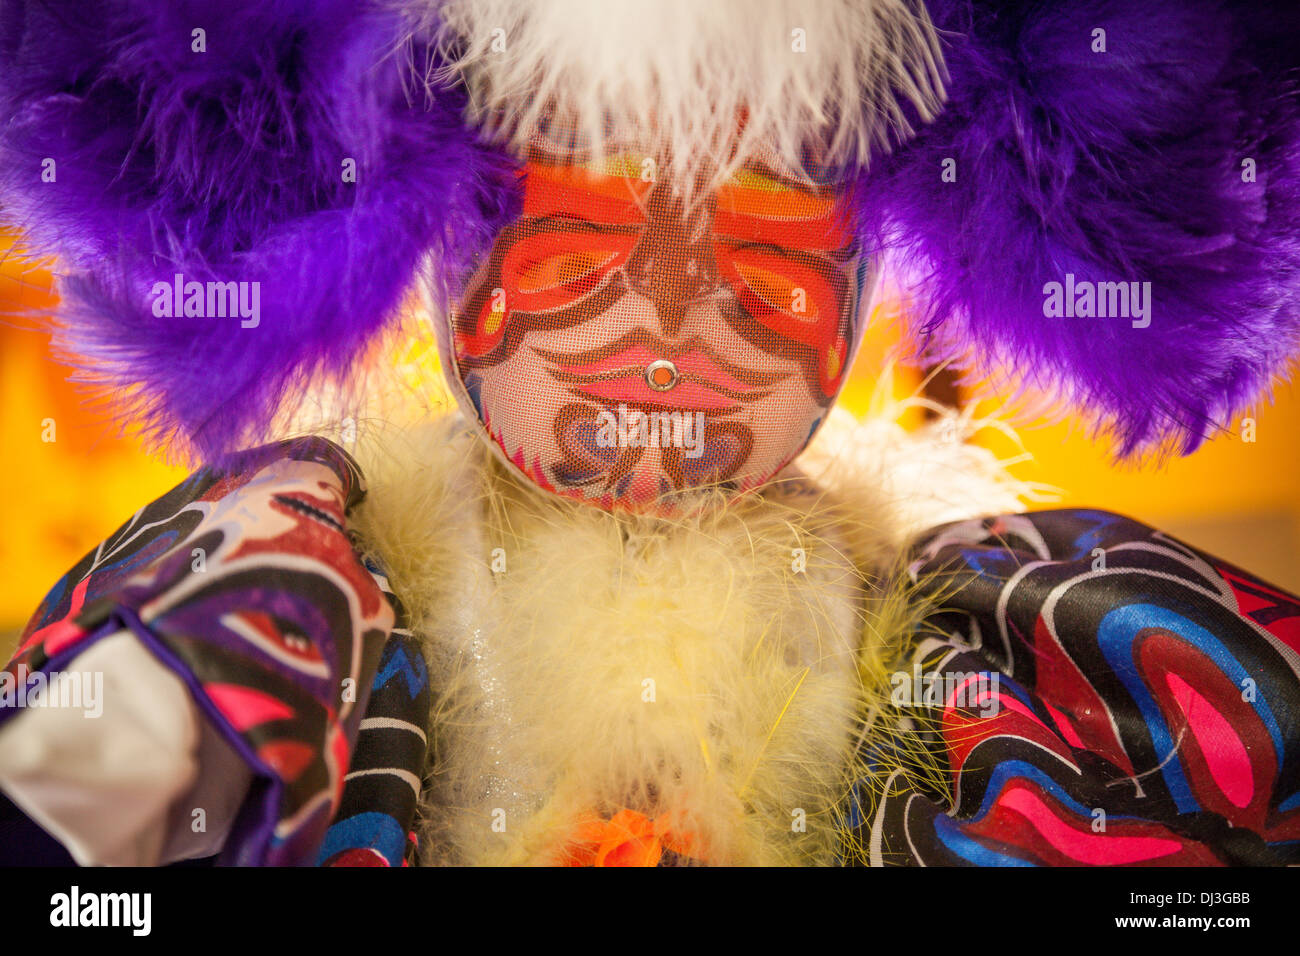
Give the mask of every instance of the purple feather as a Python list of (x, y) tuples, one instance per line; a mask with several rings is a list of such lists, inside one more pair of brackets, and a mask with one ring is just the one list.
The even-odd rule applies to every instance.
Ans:
[[(1184, 452), (1267, 393), (1274, 376), (1283, 375), (1300, 346), (1300, 122), (1291, 68), (1299, 34), (1294, 13), (1272, 18), (1257, 4), (1239, 16), (1234, 5), (1184, 0), (1144, 4), (1121, 0), (968, 3), (930, 0), (930, 11), (945, 40), (950, 99), (937, 121), (859, 180), (862, 235), (890, 250), (924, 308), (920, 324), (929, 356), (984, 370), (1008, 370), (1023, 382), (1081, 407), (1115, 436), (1119, 455), (1177, 443)], [(1150, 283), (1149, 327), (1139, 317), (1051, 317), (1047, 283), (1066, 283), (1072, 274), (1075, 284), (1113, 282)], [(1095, 29), (1105, 29), (1105, 52), (1094, 52)], [(944, 161), (952, 159), (956, 180), (943, 182)], [(1244, 176), (1246, 159), (1254, 160), (1255, 182)], [(1109, 311), (1123, 311), (1122, 302), (1108, 296)]]
[[(462, 95), (449, 89), (433, 99), (412, 90), (406, 61), (394, 51), (402, 26), (396, 16), (352, 0), (49, 3), (7, 3), (0, 16), (0, 155), (0, 199), (7, 219), (26, 232), (30, 249), (61, 255), (66, 269), (56, 341), (93, 380), (131, 393), (124, 414), (138, 418), (157, 447), (186, 439), (199, 458), (212, 460), (255, 438), (305, 383), (327, 375), (344, 381), (361, 348), (392, 318), (427, 254), (451, 284), (464, 277), (514, 202), (514, 178), (504, 157), (480, 144), (461, 121)], [(154, 313), (155, 283), (170, 283), (177, 272), (190, 281), (258, 283), (260, 322), (233, 317), (160, 317)], [(344, 181), (346, 160), (355, 162), (355, 182)], [(54, 182), (41, 180), (53, 159)], [(199, 28), (207, 51), (194, 49)]]

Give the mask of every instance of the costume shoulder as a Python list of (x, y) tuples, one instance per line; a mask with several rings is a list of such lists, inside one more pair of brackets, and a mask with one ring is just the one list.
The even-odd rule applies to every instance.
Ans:
[[(382, 659), (399, 672), (394, 635), (396, 610), (381, 569), (357, 553), (346, 526), (348, 511), (364, 494), (360, 470), (343, 451), (322, 439), (297, 439), (241, 453), (224, 468), (204, 468), (140, 511), (83, 558), (44, 598), (0, 679), (7, 706), (0, 707), (0, 782), (13, 805), (8, 810), (34, 821), (79, 863), (162, 863), (198, 858), (241, 864), (314, 863), (327, 828), (341, 807), (344, 784)], [(394, 851), (401, 862), (405, 833)]]
[(1137, 521), (1102, 510), (1064, 509), (964, 521), (937, 528), (917, 547), (911, 572), (944, 608), (901, 669), (892, 700), (907, 715), (937, 729), (926, 758), (912, 766), (943, 766), (947, 784), (937, 789), (906, 769), (884, 784), (871, 811), (860, 814), (854, 846), (870, 847), (870, 862), (918, 865), (1279, 865), (1300, 862), (1295, 718), (1300, 706), (1300, 598)]

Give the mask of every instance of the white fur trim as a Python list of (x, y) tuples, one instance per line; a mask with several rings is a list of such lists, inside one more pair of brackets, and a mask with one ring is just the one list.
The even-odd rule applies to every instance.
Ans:
[[(773, 151), (789, 168), (802, 169), (804, 147), (823, 150), (823, 162), (859, 161), (911, 133), (902, 103), (909, 102), (924, 122), (934, 118), (943, 100), (943, 64), (935, 32), (922, 3), (911, 0), (665, 0), (647, 4), (619, 0), (405, 0), (414, 33), (432, 33), (471, 92), (470, 119), (519, 148), (555, 115), (599, 154), (612, 143), (634, 142), (657, 153), (670, 152), (685, 182), (694, 183), (694, 173), (707, 166), (722, 176), (761, 151)], [(740, 115), (747, 116), (743, 132), (737, 128)]]

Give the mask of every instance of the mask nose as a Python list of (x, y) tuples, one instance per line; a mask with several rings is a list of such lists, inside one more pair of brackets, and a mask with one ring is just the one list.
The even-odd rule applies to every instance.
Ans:
[(625, 268), (631, 289), (650, 299), (656, 309), (663, 334), (671, 336), (680, 332), (688, 304), (711, 293), (718, 285), (718, 270), (712, 247), (712, 199), (706, 200), (687, 213), (680, 198), (672, 196), (670, 188), (661, 183), (652, 188), (647, 198), (648, 226), (632, 250)]

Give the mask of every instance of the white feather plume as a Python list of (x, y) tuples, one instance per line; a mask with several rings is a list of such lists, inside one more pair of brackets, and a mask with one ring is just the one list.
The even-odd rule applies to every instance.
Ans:
[(714, 177), (725, 176), (759, 152), (773, 152), (785, 167), (801, 172), (811, 151), (820, 164), (862, 160), (912, 133), (902, 103), (909, 102), (923, 122), (933, 118), (943, 100), (943, 66), (935, 32), (922, 3), (910, 0), (661, 0), (652, 3), (606, 0), (397, 0), (412, 22), (412, 32), (435, 40), (450, 64), (446, 71), (464, 79), (471, 93), (470, 119), (519, 149), (538, 132), (559, 145), (597, 152), (633, 144), (672, 159), (674, 173), (689, 186), (705, 168)]

